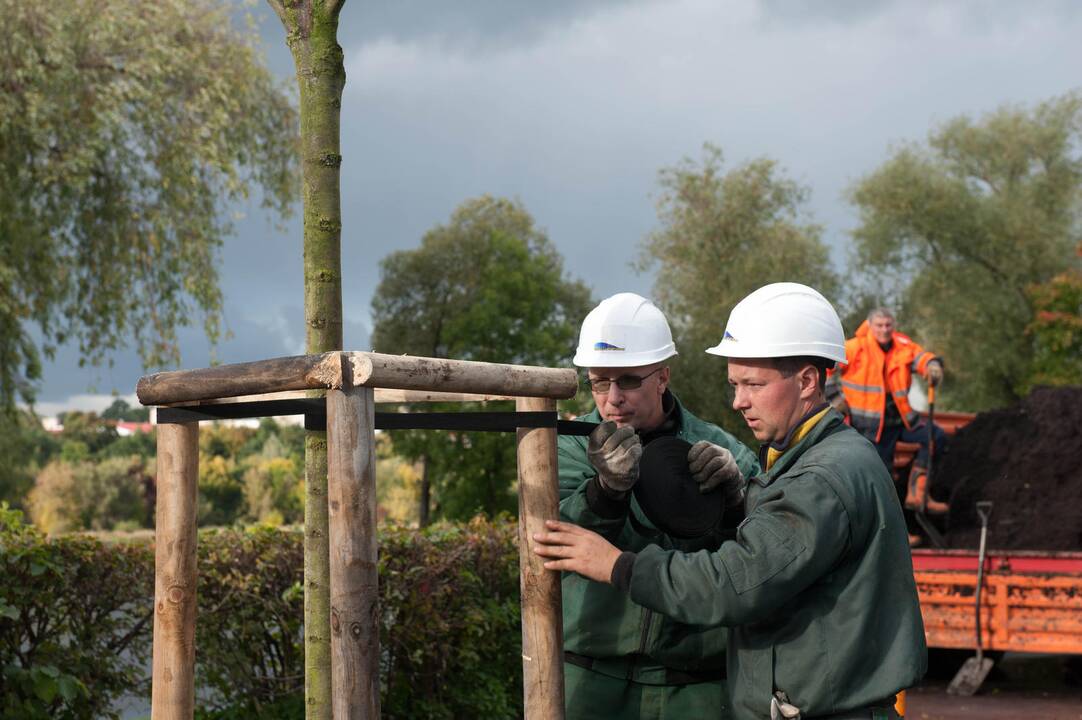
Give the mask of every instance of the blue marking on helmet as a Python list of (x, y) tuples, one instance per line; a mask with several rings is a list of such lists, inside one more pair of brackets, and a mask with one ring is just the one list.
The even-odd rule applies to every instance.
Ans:
[(611, 350), (622, 351), (626, 348), (621, 347), (602, 341), (594, 344), (593, 349), (599, 351), (607, 351)]

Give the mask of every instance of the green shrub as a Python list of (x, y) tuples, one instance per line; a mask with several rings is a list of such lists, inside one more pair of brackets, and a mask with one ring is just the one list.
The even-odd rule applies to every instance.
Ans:
[[(82, 535), (47, 539), (4, 506), (0, 515), (0, 647), (0, 719), (115, 717), (112, 707), (123, 694), (149, 696), (149, 649), (152, 626), (153, 558), (149, 545), (104, 544)], [(521, 717), (521, 672), (516, 527), (512, 521), (476, 519), (465, 525), (438, 525), (421, 532), (396, 526), (380, 529), (380, 592), (382, 717), (390, 718)], [(196, 647), (196, 688), (200, 719), (303, 718), (303, 533), (258, 526), (247, 530), (209, 530), (200, 533), (198, 547), (199, 576)]]
[(143, 691), (140, 684), (149, 656), (152, 617), (153, 559), (147, 546), (106, 546), (86, 536), (69, 536), (47, 541), (35, 528), (23, 524), (21, 514), (0, 505), (0, 663), (0, 715), (4, 720), (71, 719), (117, 717), (110, 709), (121, 695)]
[(506, 519), (490, 522), (476, 519), (465, 525), (436, 525), (422, 533), (404, 528), (385, 528), (380, 537), (380, 557), (382, 714), (389, 718), (512, 718), (521, 716), (522, 700), (520, 614), (516, 524)]
[[(521, 648), (516, 525), (505, 518), (494, 522), (476, 519), (465, 525), (439, 524), (423, 531), (386, 526), (380, 531), (379, 572), (381, 620), (381, 715), (386, 718), (515, 718), (521, 716)], [(303, 656), (301, 619), (303, 610), (301, 534), (264, 528), (248, 531), (226, 530), (200, 535), (200, 604), (197, 631), (197, 675), (204, 718), (303, 718)]]
[(247, 530), (211, 530), (200, 533), (198, 547), (199, 578), (196, 638), (197, 656), (196, 672), (201, 704), (212, 710), (237, 705), (247, 707), (257, 716), (263, 717), (264, 706), (274, 701), (303, 691), (304, 673), (302, 628), (303, 610), (303, 532), (256, 526)]

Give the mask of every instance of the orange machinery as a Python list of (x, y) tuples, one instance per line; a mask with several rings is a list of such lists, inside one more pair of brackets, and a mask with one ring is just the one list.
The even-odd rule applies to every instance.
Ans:
[[(986, 552), (981, 603), (982, 646), (988, 651), (1008, 651), (1082, 654), (1082, 552), (1002, 551), (990, 550)], [(977, 550), (916, 549), (911, 553), (929, 648), (973, 649), (975, 641), (975, 597), (978, 556)], [(950, 435), (973, 419), (973, 413), (936, 412), (935, 421)], [(907, 477), (909, 466), (918, 448), (916, 444), (898, 443), (894, 464), (897, 476)]]
[[(981, 600), (982, 647), (990, 651), (1003, 651), (1082, 654), (1082, 552), (986, 551)], [(975, 635), (975, 595), (978, 557), (975, 550), (914, 549), (912, 553), (914, 569), (929, 648), (973, 649)]]

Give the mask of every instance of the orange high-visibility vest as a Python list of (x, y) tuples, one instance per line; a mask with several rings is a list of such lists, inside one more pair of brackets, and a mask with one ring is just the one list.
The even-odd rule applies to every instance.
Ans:
[(911, 409), (908, 396), (913, 371), (926, 377), (928, 364), (939, 359), (902, 333), (895, 331), (892, 336), (893, 346), (885, 354), (872, 335), (868, 322), (864, 321), (857, 330), (855, 336), (846, 341), (846, 363), (840, 363), (834, 372), (849, 405), (852, 425), (866, 436), (877, 441), (881, 438), (886, 405), (886, 393), (890, 393), (906, 427), (910, 428), (918, 421), (918, 414)]

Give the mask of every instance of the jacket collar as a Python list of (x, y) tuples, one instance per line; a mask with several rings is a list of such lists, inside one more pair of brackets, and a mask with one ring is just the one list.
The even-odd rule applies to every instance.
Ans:
[(823, 437), (845, 421), (843, 416), (827, 404), (815, 408), (797, 424), (783, 443), (766, 445), (760, 449), (760, 461), (765, 471), (753, 479), (765, 488), (777, 477), (785, 473), (793, 466), (806, 450), (815, 444)]

